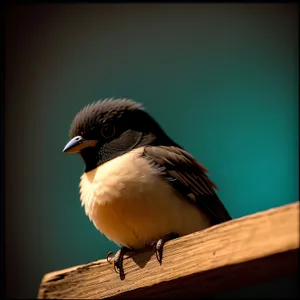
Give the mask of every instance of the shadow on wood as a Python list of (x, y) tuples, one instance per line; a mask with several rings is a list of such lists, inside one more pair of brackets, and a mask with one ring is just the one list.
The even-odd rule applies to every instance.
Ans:
[(145, 298), (156, 297), (161, 298), (196, 297), (223, 292), (285, 275), (296, 273), (298, 264), (299, 238), (299, 202), (272, 209), (237, 219), (170, 241), (165, 245), (162, 266), (157, 261), (154, 252), (137, 253), (124, 259), (125, 280), (120, 280), (118, 275), (113, 271), (113, 266), (102, 260), (46, 274), (42, 280), (38, 296), (40, 298), (85, 298)]

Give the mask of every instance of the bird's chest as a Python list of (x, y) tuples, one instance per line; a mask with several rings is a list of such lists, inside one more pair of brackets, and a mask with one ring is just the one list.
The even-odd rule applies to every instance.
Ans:
[(99, 231), (117, 243), (133, 247), (137, 247), (140, 242), (140, 237), (148, 234), (155, 226), (153, 223), (157, 216), (157, 211), (165, 211), (169, 208), (166, 199), (174, 197), (174, 192), (170, 189), (168, 184), (159, 178), (159, 171), (151, 167), (146, 159), (140, 157), (140, 152), (136, 150), (108, 162), (96, 169), (82, 175), (80, 185), (81, 200), (87, 214)]
[(111, 205), (115, 205), (119, 207), (128, 207), (131, 202), (144, 197), (147, 192), (151, 192), (156, 184), (157, 184), (159, 171), (151, 167), (148, 163), (148, 161), (140, 156), (140, 151), (136, 150), (116, 158), (81, 176), (80, 187), (80, 197), (83, 204), (88, 215), (92, 214), (93, 206), (96, 203), (104, 207)]

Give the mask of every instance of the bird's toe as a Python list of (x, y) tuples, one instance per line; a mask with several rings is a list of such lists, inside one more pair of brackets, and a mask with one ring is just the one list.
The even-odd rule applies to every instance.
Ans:
[(122, 273), (123, 269), (123, 259), (120, 259), (120, 256), (119, 259), (115, 259), (114, 262), (114, 268), (115, 272), (119, 274)]
[(109, 252), (108, 253), (106, 257), (107, 262), (111, 264), (114, 257), (115, 257), (115, 253), (111, 251)]
[(176, 238), (179, 237), (179, 234), (175, 233), (171, 233), (164, 236), (155, 243), (153, 242), (151, 245), (155, 247), (155, 251), (156, 257), (158, 261), (160, 264), (162, 263), (163, 251), (165, 243), (168, 241)]

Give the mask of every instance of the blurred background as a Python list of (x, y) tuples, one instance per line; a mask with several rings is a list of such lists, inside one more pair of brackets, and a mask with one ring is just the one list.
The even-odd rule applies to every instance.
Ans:
[(211, 177), (219, 187), (218, 194), (234, 218), (290, 203), (298, 200), (298, 11), (296, 5), (287, 4), (87, 4), (38, 4), (12, 7), (6, 15), (5, 29), (5, 263), (7, 296), (11, 298), (36, 298), (41, 279), (45, 273), (104, 258), (107, 252), (118, 248), (94, 228), (80, 205), (78, 183), (84, 167), (79, 157), (63, 154), (62, 150), (68, 139), (69, 126), (76, 113), (88, 103), (108, 97), (128, 97), (140, 102), (174, 140), (191, 152), (210, 172)]

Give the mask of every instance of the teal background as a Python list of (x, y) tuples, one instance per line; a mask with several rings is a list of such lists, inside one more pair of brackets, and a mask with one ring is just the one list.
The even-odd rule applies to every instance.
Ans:
[(7, 13), (5, 24), (5, 240), (6, 293), (10, 297), (36, 297), (41, 278), (45, 273), (103, 258), (109, 250), (117, 250), (116, 246), (97, 231), (86, 216), (80, 204), (78, 185), (84, 167), (79, 157), (63, 154), (62, 150), (68, 139), (68, 130), (73, 117), (86, 104), (107, 97), (129, 97), (143, 103), (146, 109), (178, 143), (182, 145), (210, 170), (212, 178), (219, 187), (219, 195), (234, 218), (290, 203), (298, 200), (298, 15), (297, 5), (285, 4), (129, 4), (125, 5), (107, 4), (55, 4), (17, 6)]

